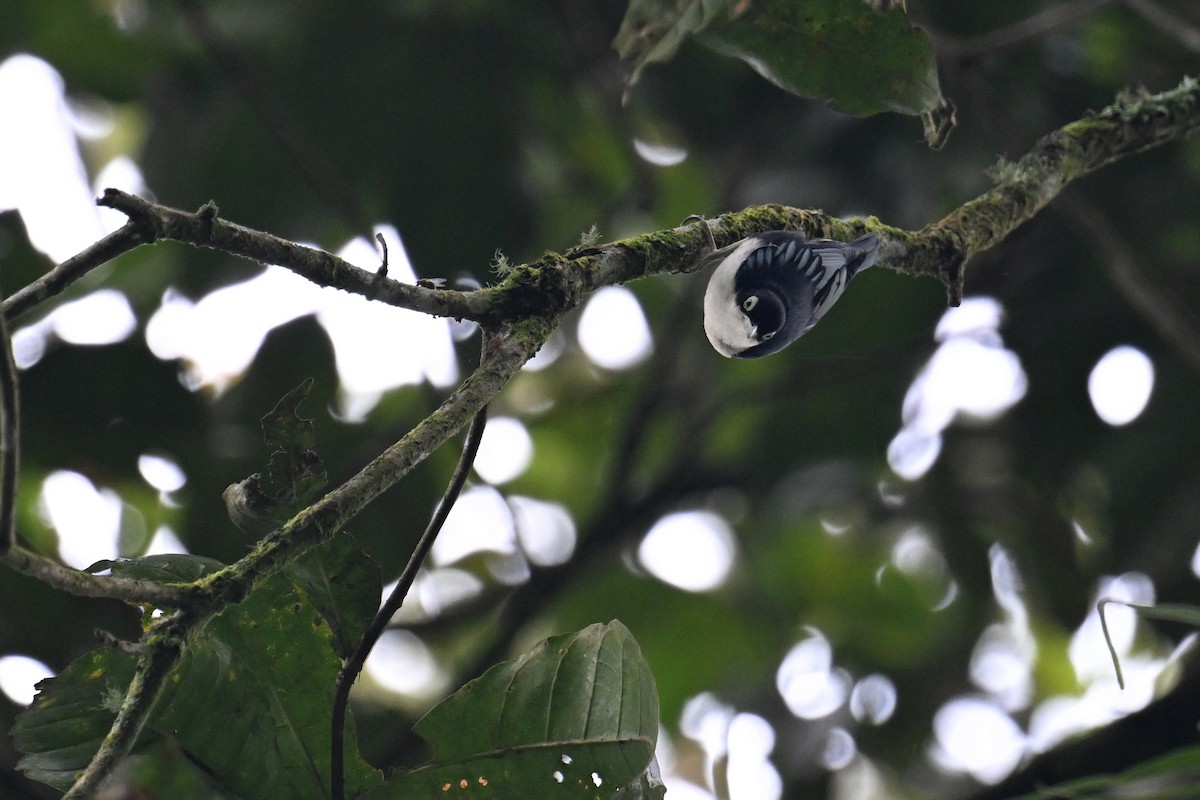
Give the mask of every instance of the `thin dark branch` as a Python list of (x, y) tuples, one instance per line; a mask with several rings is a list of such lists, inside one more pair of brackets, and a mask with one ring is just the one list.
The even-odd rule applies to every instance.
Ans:
[(116, 599), (132, 603), (148, 603), (160, 608), (192, 608), (202, 599), (202, 594), (190, 585), (172, 584), (107, 575), (96, 575), (66, 566), (54, 560), (28, 550), (15, 544), (8, 552), (0, 556), (0, 561), (12, 569), (58, 589), (77, 596)]
[(221, 67), (252, 113), (256, 114), (290, 157), (309, 184), (332, 206), (338, 209), (352, 230), (370, 231), (370, 222), (361, 204), (326, 153), (311, 140), (302, 126), (280, 99), (280, 93), (268, 89), (255, 71), (213, 21), (204, 4), (196, 0), (179, 0), (183, 16), (201, 44)]
[(121, 211), (151, 234), (151, 239), (169, 239), (250, 259), (258, 262), (283, 266), (317, 285), (334, 287), (393, 305), (437, 316), (466, 318), (482, 322), (490, 309), (488, 299), (479, 292), (468, 293), (446, 290), (427, 289), (376, 276), (374, 272), (359, 268), (334, 255), (319, 249), (301, 245), (221, 219), (215, 206), (208, 203), (195, 214), (153, 203), (142, 198), (108, 188), (97, 203)]
[(136, 221), (131, 220), (126, 225), (58, 265), (40, 278), (15, 292), (2, 303), (4, 318), (11, 321), (18, 318), (42, 302), (60, 293), (91, 270), (149, 241), (144, 235), (144, 231)]
[(1077, 193), (1069, 193), (1061, 198), (1058, 208), (1083, 233), (1086, 240), (1093, 243), (1095, 252), (1102, 260), (1114, 284), (1133, 309), (1169, 344), (1176, 348), (1195, 371), (1200, 374), (1200, 322), (1166, 292), (1162, 291), (1140, 268), (1133, 250), (1126, 239), (1117, 234), (1113, 225), (1099, 210)]
[(1063, 3), (1004, 27), (971, 38), (960, 38), (939, 32), (935, 38), (938, 50), (944, 58), (967, 60), (1013, 48), (1068, 27), (1085, 18), (1101, 7), (1110, 4), (1114, 0), (1074, 0), (1074, 2)]
[(369, 654), (405, 599), (423, 563), (459, 496), (476, 457), (486, 424), (487, 406), (483, 406), (476, 414), (466, 436), (462, 453), (448, 486), (399, 579), (398, 583), (366, 629), (354, 652), (339, 671), (334, 700), (332, 727), (331, 778), (333, 800), (344, 800), (344, 739), (346, 711), (350, 689), (360, 673)]
[(1161, 32), (1177, 41), (1186, 48), (1194, 52), (1200, 52), (1200, 28), (1151, 0), (1123, 0), (1125, 6), (1153, 25)]
[(15, 543), (15, 515), (19, 465), (20, 461), (19, 444), (19, 396), (17, 372), (13, 356), (6, 315), (0, 313), (0, 389), (0, 555), (7, 554)]

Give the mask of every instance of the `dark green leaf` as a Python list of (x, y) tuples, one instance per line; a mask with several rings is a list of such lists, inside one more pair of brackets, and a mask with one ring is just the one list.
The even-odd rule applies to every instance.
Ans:
[(379, 566), (362, 552), (354, 538), (344, 530), (331, 540), (314, 549), (289, 566), (285, 572), (304, 594), (307, 600), (321, 615), (330, 626), (333, 634), (333, 642), (338, 654), (344, 658), (352, 652), (380, 604), (381, 575)]
[(28, 777), (65, 791), (87, 765), (111, 727), (125, 691), (134, 674), (134, 659), (112, 650), (99, 649), (80, 657), (57, 677), (41, 681), (37, 686), (39, 693), (33, 704), (19, 715), (11, 732), (15, 744), (23, 754), (17, 766)]
[[(213, 619), (188, 641), (182, 660), (168, 678), (143, 737), (175, 736), (190, 759), (242, 797), (282, 797), (319, 800), (329, 797), (330, 716), (335, 678), (341, 661), (333, 654), (330, 630), (299, 590), (282, 576), (277, 576)], [(99, 649), (74, 662), (61, 676), (39, 684), (40, 694), (14, 727), (14, 738), (24, 754), (19, 767), (31, 777), (64, 789), (87, 763), (111, 725), (133, 671), (133, 658)], [(358, 757), (352, 726), (347, 741), (346, 789), (353, 796), (378, 783), (380, 774)]]
[[(184, 657), (160, 701), (152, 724), (161, 731), (177, 731), (188, 754), (243, 797), (328, 798), (329, 790), (330, 719), (335, 679), (341, 661), (333, 654), (330, 629), (294, 586), (281, 575), (266, 582), (241, 603), (216, 616), (189, 644)], [(379, 774), (358, 757), (351, 726), (347, 744), (346, 782), (349, 795), (359, 792), (379, 781)]]
[(946, 106), (940, 92), (932, 48), (927, 35), (911, 26), (900, 3), (884, 12), (873, 11), (861, 0), (757, 0), (748, 3), (729, 0), (683, 0), (674, 4), (657, 0), (633, 0), (614, 44), (629, 66), (629, 85), (635, 82), (641, 69), (648, 63), (669, 60), (689, 35), (725, 54), (741, 58), (771, 82), (796, 95), (824, 99), (836, 110), (863, 116), (889, 110), (918, 116)]
[(153, 581), (163, 583), (189, 583), (217, 571), (226, 565), (214, 559), (190, 554), (159, 554), (132, 559), (102, 560), (88, 567), (86, 571), (94, 573), (109, 569), (113, 575), (129, 578)]
[(434, 747), (433, 763), (396, 777), (370, 795), (371, 799), (466, 796), (485, 790), (491, 797), (617, 797), (654, 796), (662, 787), (651, 767), (658, 730), (658, 703), (653, 678), (634, 638), (618, 620), (546, 640), (521, 658), (495, 666), (444, 701), (418, 722), (414, 729)]

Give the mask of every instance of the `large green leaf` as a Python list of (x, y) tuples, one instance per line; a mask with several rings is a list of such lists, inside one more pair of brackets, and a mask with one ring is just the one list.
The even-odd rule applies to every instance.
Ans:
[(87, 765), (111, 727), (118, 707), (134, 673), (134, 658), (112, 650), (94, 650), (76, 660), (58, 676), (38, 683), (39, 693), (31, 706), (19, 715), (11, 731), (14, 742), (23, 755), (17, 765), (28, 777), (65, 791)]
[(369, 795), (370, 800), (487, 795), (502, 798), (546, 797), (571, 798), (661, 796), (664, 790), (652, 762), (659, 724), (657, 695), (652, 675), (631, 633), (618, 620), (545, 640), (524, 656), (495, 666), (433, 709), (414, 728), (433, 747), (435, 756), (429, 765), (398, 775)]
[[(340, 662), (333, 652), (331, 631), (303, 593), (282, 575), (266, 582), (242, 602), (217, 615), (189, 640), (181, 660), (167, 680), (147, 726), (146, 739), (174, 736), (190, 759), (243, 798), (280, 797), (319, 800), (329, 797), (330, 717), (335, 679)], [(41, 690), (34, 704), (20, 716), (12, 734), (24, 754), (19, 766), (31, 777), (65, 789), (92, 756), (111, 724), (133, 671), (132, 658), (100, 649), (79, 659), (58, 677), (38, 685)], [(358, 757), (352, 729), (348, 736), (346, 778), (348, 794), (359, 794), (379, 782), (380, 774)]]
[(826, 99), (834, 109), (857, 115), (867, 115), (888, 110), (916, 115), (933, 111), (943, 105), (931, 43), (924, 33), (910, 25), (902, 3), (892, 4), (887, 11), (874, 11), (862, 0), (683, 0), (632, 0), (614, 44), (629, 67), (628, 81), (631, 86), (647, 63), (668, 61), (690, 35), (719, 51), (744, 60), (771, 82), (796, 95)]
[(344, 531), (331, 540), (314, 549), (288, 566), (285, 572), (330, 626), (336, 651), (343, 659), (351, 654), (380, 604), (381, 578), (379, 566), (362, 551), (353, 537)]

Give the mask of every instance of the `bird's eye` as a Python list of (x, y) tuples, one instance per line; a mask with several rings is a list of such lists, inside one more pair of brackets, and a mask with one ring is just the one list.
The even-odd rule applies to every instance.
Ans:
[(742, 308), (746, 311), (751, 311), (757, 306), (759, 298), (753, 295), (746, 298), (742, 303)]
[(762, 341), (766, 341), (771, 339), (775, 336), (775, 332), (771, 332), (764, 334), (761, 338)]

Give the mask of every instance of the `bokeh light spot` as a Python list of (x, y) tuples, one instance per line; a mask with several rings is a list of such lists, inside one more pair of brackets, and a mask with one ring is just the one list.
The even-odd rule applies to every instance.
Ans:
[(607, 287), (596, 292), (586, 305), (579, 320), (578, 335), (580, 346), (587, 357), (598, 366), (612, 371), (630, 368), (648, 357), (652, 348), (650, 331), (645, 316), (635, 295), (623, 287)]
[(736, 553), (736, 542), (728, 523), (718, 515), (705, 511), (687, 511), (668, 515), (659, 520), (645, 536), (638, 550), (639, 561), (652, 575), (669, 584), (690, 592), (702, 592), (714, 589), (723, 584), (732, 568)]
[(519, 476), (529, 467), (533, 457), (533, 442), (528, 431), (520, 421), (512, 417), (496, 417), (488, 420), (473, 466), (480, 478), (491, 484), (503, 484)]
[(1131, 346), (1120, 346), (1106, 353), (1096, 364), (1089, 376), (1088, 389), (1092, 405), (1100, 419), (1112, 426), (1123, 426), (1133, 421), (1144, 411), (1152, 393), (1155, 376), (1153, 364), (1143, 352)]

